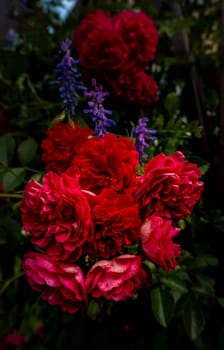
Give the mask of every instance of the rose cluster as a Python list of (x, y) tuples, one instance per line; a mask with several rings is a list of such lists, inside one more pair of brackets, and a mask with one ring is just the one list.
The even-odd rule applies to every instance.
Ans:
[(158, 41), (158, 32), (152, 19), (143, 11), (136, 12), (131, 10), (126, 10), (112, 16), (108, 13), (101, 10), (95, 10), (88, 13), (81, 21), (74, 34), (74, 43), (80, 62), (83, 71), (83, 75), (86, 79), (94, 77), (108, 86), (108, 87), (113, 94), (125, 101), (137, 103), (141, 108), (145, 108), (153, 104), (157, 99), (158, 86), (155, 81), (147, 72), (151, 63), (155, 57)]
[(159, 154), (147, 162), (142, 175), (138, 175), (139, 155), (131, 139), (110, 133), (101, 137), (92, 135), (90, 129), (80, 128), (77, 124), (61, 123), (50, 129), (42, 143), (43, 154), (42, 158), (47, 169), (41, 183), (31, 179), (26, 185), (20, 207), (22, 216), (23, 228), (30, 233), (30, 238), (34, 249), (24, 254), (23, 269), (30, 285), (36, 291), (40, 292), (43, 300), (47, 300), (49, 304), (60, 306), (64, 312), (73, 313), (86, 308), (90, 299), (121, 301), (151, 287), (152, 283), (149, 270), (145, 268), (144, 260), (148, 260), (167, 271), (175, 268), (181, 255), (181, 246), (173, 241), (180, 230), (177, 220), (186, 218), (192, 211), (195, 204), (199, 201), (204, 184), (199, 179), (201, 174), (197, 165), (187, 161), (182, 153), (178, 151), (171, 155)]

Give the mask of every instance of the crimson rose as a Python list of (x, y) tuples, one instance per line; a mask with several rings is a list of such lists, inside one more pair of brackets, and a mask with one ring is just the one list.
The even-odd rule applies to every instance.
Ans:
[(157, 48), (158, 42), (158, 33), (153, 21), (145, 12), (141, 11), (137, 12), (129, 10), (126, 10), (115, 15), (112, 19), (115, 28), (121, 35), (125, 43), (127, 43), (129, 50), (129, 60), (135, 62), (137, 66), (145, 68), (147, 64), (155, 58), (155, 53)]
[(41, 148), (43, 149), (42, 160), (45, 164), (46, 171), (53, 171), (59, 173), (63, 172), (71, 165), (71, 161), (77, 153), (79, 149), (87, 140), (88, 136), (92, 134), (92, 130), (86, 127), (82, 128), (76, 123), (72, 126), (68, 123), (59, 123), (52, 128), (47, 131), (47, 137), (43, 140), (41, 144)]
[(141, 263), (141, 258), (142, 257), (128, 254), (124, 254), (126, 255), (121, 255), (111, 260), (100, 260), (93, 265), (87, 274), (86, 281), (86, 287), (87, 293), (89, 293), (95, 298), (103, 297), (109, 300), (120, 301), (132, 296), (136, 290), (142, 287), (147, 277), (145, 270), (143, 270)]
[(82, 19), (79, 25), (76, 29), (74, 33), (74, 43), (77, 51), (79, 54), (83, 44), (87, 41), (88, 41), (88, 36), (93, 30), (98, 29), (104, 30), (105, 29), (112, 29), (113, 27), (113, 23), (112, 25), (110, 14), (107, 12), (98, 9), (90, 12)]
[(124, 191), (134, 185), (136, 180), (136, 168), (138, 164), (138, 154), (131, 140), (125, 137), (118, 137), (113, 134), (107, 134), (102, 138), (94, 137), (88, 140), (79, 151), (76, 157), (74, 158), (73, 163), (80, 171), (80, 177), (79, 181), (82, 189), (88, 190), (99, 194), (103, 188), (111, 188), (117, 191)]
[(69, 259), (74, 260), (78, 259), (82, 253), (82, 245), (87, 239), (90, 226), (90, 211), (88, 201), (81, 191), (77, 179), (65, 173), (60, 176), (51, 172), (44, 176), (42, 185), (33, 180), (29, 181), (25, 187), (22, 201), (20, 206), (22, 217), (23, 226), (25, 230), (30, 232), (31, 242), (41, 248), (45, 249), (49, 256), (65, 260)]
[(173, 242), (172, 239), (176, 236), (180, 229), (172, 226), (172, 222), (170, 220), (161, 218), (160, 216), (153, 215), (144, 222), (141, 228), (142, 248), (147, 258), (167, 271), (170, 269), (175, 269), (177, 262), (175, 258), (180, 256), (180, 245)]
[(23, 265), (23, 269), (30, 285), (31, 285), (32, 289), (42, 293), (42, 299), (48, 301), (52, 305), (61, 306), (63, 311), (72, 314), (76, 312), (82, 307), (86, 300), (84, 276), (80, 266), (73, 264), (65, 264), (61, 262), (52, 260), (46, 254), (34, 252), (27, 252), (24, 257)]
[(99, 28), (92, 31), (89, 34), (86, 41), (83, 43), (79, 52), (79, 57), (81, 66), (85, 69), (96, 72), (107, 71), (113, 71), (122, 68), (126, 63), (128, 55), (128, 48), (124, 41), (119, 33), (112, 28), (112, 29)]
[(139, 242), (140, 234), (140, 223), (137, 206), (135, 205), (131, 196), (127, 194), (118, 194), (110, 189), (104, 189), (98, 197), (98, 203), (95, 207), (92, 214), (93, 227), (89, 236), (86, 253), (92, 258), (109, 258), (119, 254), (123, 250), (125, 246), (133, 245)]
[(145, 175), (138, 177), (136, 185), (133, 192), (134, 199), (138, 203), (140, 212), (141, 218), (144, 219), (156, 213), (159, 216), (164, 216), (175, 220), (184, 219), (191, 213), (194, 206), (200, 198), (203, 188), (203, 182), (199, 181), (199, 177), (201, 176), (201, 172), (197, 165), (185, 160), (185, 156), (181, 152), (177, 151), (169, 157), (162, 153), (154, 157), (145, 165)]
[(118, 74), (113, 76), (107, 75), (109, 74), (104, 74), (104, 80), (111, 85), (116, 96), (120, 97), (122, 99), (132, 102), (136, 103), (142, 108), (146, 108), (156, 102), (158, 93), (158, 86), (155, 80), (150, 76), (143, 70), (130, 66), (128, 72), (118, 72)]

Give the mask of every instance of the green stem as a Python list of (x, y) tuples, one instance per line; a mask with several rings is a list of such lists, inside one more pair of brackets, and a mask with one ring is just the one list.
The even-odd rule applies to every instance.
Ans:
[(23, 196), (22, 194), (17, 194), (13, 193), (15, 194), (9, 193), (0, 193), (0, 197), (5, 198), (17, 198), (21, 199)]
[(45, 172), (41, 171), (28, 167), (24, 167), (25, 170), (39, 174), (43, 175), (44, 173)]

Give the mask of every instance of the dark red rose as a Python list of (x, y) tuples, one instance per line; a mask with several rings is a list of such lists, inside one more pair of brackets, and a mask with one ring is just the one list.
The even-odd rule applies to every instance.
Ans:
[(100, 193), (103, 188), (111, 188), (117, 191), (124, 191), (134, 185), (136, 178), (136, 168), (138, 164), (138, 154), (131, 140), (125, 137), (118, 137), (113, 134), (108, 134), (101, 138), (95, 137), (88, 140), (79, 151), (73, 161), (74, 165), (78, 167), (80, 171), (80, 176), (79, 180), (82, 189), (91, 191), (95, 193)]
[(201, 174), (200, 170), (197, 165), (185, 160), (185, 156), (181, 152), (177, 151), (169, 157), (162, 153), (151, 159), (145, 166), (145, 174), (137, 178), (137, 183), (133, 192), (134, 199), (138, 203), (141, 217), (144, 219), (154, 214), (161, 216), (165, 216), (174, 220), (185, 219), (192, 211), (194, 206), (200, 199), (203, 188), (203, 182), (199, 181)]
[(142, 248), (147, 258), (167, 271), (170, 269), (174, 269), (179, 262), (175, 258), (180, 257), (180, 245), (173, 242), (173, 238), (177, 235), (180, 230), (179, 228), (172, 226), (172, 220), (164, 219), (155, 215), (153, 215), (144, 222), (141, 228)]
[(141, 11), (138, 12), (130, 10), (126, 10), (115, 15), (112, 19), (115, 28), (121, 35), (124, 41), (128, 45), (129, 51), (129, 60), (135, 62), (137, 66), (142, 66), (140, 67), (145, 68), (147, 64), (155, 58), (155, 53), (157, 48), (158, 42), (158, 32), (153, 21), (145, 12)]
[(7, 132), (8, 126), (8, 121), (5, 115), (4, 114), (0, 112), (0, 135), (2, 135)]
[(78, 124), (74, 124), (74, 128), (68, 123), (59, 123), (52, 128), (47, 131), (47, 137), (41, 142), (41, 147), (43, 151), (42, 160), (45, 164), (46, 171), (53, 171), (59, 173), (64, 171), (71, 166), (71, 161), (78, 151), (81, 146), (85, 143), (88, 138), (88, 136), (92, 134), (92, 130), (86, 127), (80, 128)]
[(110, 189), (104, 189), (98, 197), (98, 203), (95, 207), (92, 213), (92, 218), (93, 226), (88, 240), (86, 253), (92, 258), (109, 258), (117, 255), (124, 250), (125, 247), (136, 244), (140, 241), (140, 220), (138, 214), (138, 207), (135, 205), (131, 196), (127, 194), (118, 194)]
[(87, 274), (86, 281), (86, 285), (87, 293), (89, 293), (95, 298), (103, 297), (108, 300), (121, 301), (133, 296), (137, 289), (141, 288), (144, 284), (147, 277), (145, 270), (142, 267), (141, 257), (129, 254), (125, 254), (117, 257), (111, 260), (100, 260), (93, 265)]
[(79, 54), (83, 44), (84, 43), (88, 41), (88, 36), (93, 30), (98, 29), (112, 29), (113, 25), (111, 21), (111, 18), (109, 13), (101, 10), (94, 10), (90, 12), (81, 20), (81, 21), (79, 25), (76, 29), (74, 33), (74, 40), (75, 48)]
[[(92, 71), (96, 72), (107, 71), (113, 71), (122, 68), (126, 63), (128, 55), (128, 48), (119, 33), (112, 28), (112, 29), (99, 28), (94, 30), (89, 33), (87, 40), (83, 43), (79, 52), (79, 58), (82, 68)], [(97, 78), (97, 76), (94, 77)]]
[(34, 290), (42, 293), (42, 299), (48, 301), (50, 305), (61, 306), (63, 311), (73, 314), (79, 310), (85, 304), (86, 300), (83, 272), (79, 266), (75, 264), (65, 264), (61, 262), (52, 260), (46, 254), (34, 252), (27, 252), (24, 257), (23, 265), (23, 269), (28, 280), (28, 282)]
[(90, 210), (88, 201), (83, 193), (82, 193), (76, 178), (64, 173), (60, 176), (51, 172), (44, 176), (42, 185), (33, 180), (29, 181), (25, 187), (20, 207), (22, 216), (22, 220), (23, 226), (26, 231), (30, 232), (31, 242), (41, 248), (45, 249), (48, 255), (58, 259), (75, 261), (82, 255), (82, 247), (88, 236), (90, 225)]
[(154, 79), (150, 76), (144, 71), (139, 69), (136, 69), (132, 67), (129, 71), (125, 72), (118, 72), (117, 75), (111, 76), (108, 74), (104, 74), (104, 80), (109, 84), (110, 84), (115, 95), (119, 97), (123, 100), (129, 101), (129, 102), (138, 104), (142, 108), (146, 108), (156, 102), (158, 97), (158, 86)]

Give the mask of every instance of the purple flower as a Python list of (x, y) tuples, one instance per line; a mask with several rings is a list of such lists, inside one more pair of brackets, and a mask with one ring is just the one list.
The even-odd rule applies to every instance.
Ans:
[(61, 49), (56, 57), (58, 57), (62, 55), (62, 59), (57, 65), (54, 71), (57, 76), (56, 80), (51, 82), (51, 84), (57, 84), (61, 87), (59, 87), (60, 96), (63, 102), (63, 109), (67, 115), (71, 116), (75, 116), (75, 109), (78, 104), (79, 93), (76, 91), (85, 89), (81, 81), (80, 76), (81, 76), (78, 72), (75, 66), (80, 61), (74, 60), (71, 55), (70, 48), (72, 41), (68, 38), (61, 43)]
[(7, 32), (6, 34), (6, 38), (9, 44), (13, 45), (15, 43), (16, 35), (18, 35), (15, 30), (14, 28), (10, 28)]
[(96, 81), (95, 79), (92, 79), (93, 90), (89, 91), (85, 91), (84, 94), (89, 100), (88, 105), (90, 108), (84, 110), (84, 113), (91, 113), (92, 115), (92, 119), (95, 124), (95, 129), (93, 135), (97, 135), (101, 137), (107, 133), (108, 133), (107, 128), (108, 128), (115, 125), (115, 121), (106, 117), (106, 115), (111, 115), (112, 111), (104, 109), (103, 104), (105, 97), (109, 95), (109, 93), (103, 91), (103, 87), (101, 85), (97, 86)]
[(133, 132), (133, 137), (135, 137), (135, 146), (137, 150), (139, 153), (139, 161), (141, 165), (142, 161), (142, 160), (147, 158), (147, 154), (144, 153), (144, 149), (149, 147), (149, 141), (153, 141), (156, 140), (156, 136), (152, 136), (158, 132), (155, 130), (151, 130), (147, 129), (147, 122), (150, 120), (146, 117), (143, 117), (138, 120), (138, 123)]

